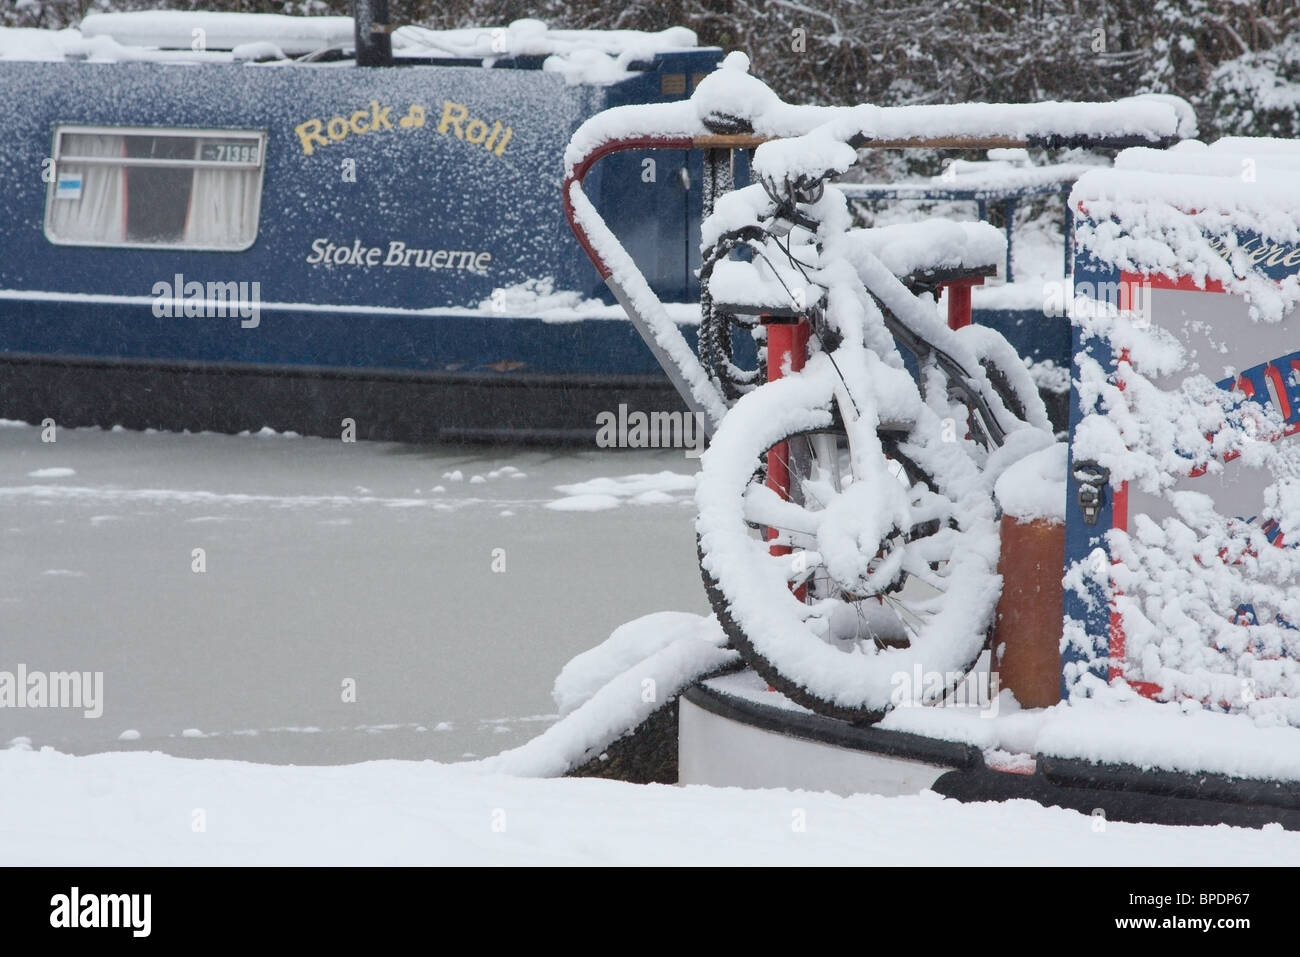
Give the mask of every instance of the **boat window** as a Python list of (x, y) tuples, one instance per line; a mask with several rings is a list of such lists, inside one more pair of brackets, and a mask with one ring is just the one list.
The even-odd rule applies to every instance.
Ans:
[(266, 137), (260, 132), (62, 126), (55, 133), (54, 173), (47, 197), (45, 230), (48, 240), (58, 244), (240, 250), (250, 247), (257, 235)]

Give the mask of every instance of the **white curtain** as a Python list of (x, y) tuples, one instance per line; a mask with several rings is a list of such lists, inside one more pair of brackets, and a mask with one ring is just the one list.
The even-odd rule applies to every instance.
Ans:
[(192, 187), (184, 240), (185, 245), (215, 248), (239, 248), (247, 245), (253, 240), (258, 211), (260, 179), (258, 169), (233, 169), (217, 167), (201, 167), (194, 170)]
[[(115, 164), (78, 164), (73, 157), (123, 157), (124, 143), (122, 136), (94, 134), (62, 134), (60, 156), (56, 171), (56, 193), (50, 204), (49, 231), (51, 237), (59, 241), (90, 243), (122, 243), (125, 235), (125, 176), (123, 167)], [(79, 174), (82, 178), (82, 188), (79, 198), (58, 198), (57, 179), (67, 174)]]

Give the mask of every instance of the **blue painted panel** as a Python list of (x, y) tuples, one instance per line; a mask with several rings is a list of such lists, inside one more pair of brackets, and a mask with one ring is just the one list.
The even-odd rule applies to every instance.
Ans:
[[(1282, 244), (1263, 239), (1259, 234), (1253, 231), (1241, 231), (1236, 234), (1237, 248), (1248, 256), (1255, 271), (1273, 280), (1280, 281), (1292, 276), (1300, 275), (1300, 244)], [(1213, 245), (1227, 258), (1229, 254), (1220, 241), (1213, 237), (1208, 237)]]
[[(1065, 565), (1067, 569), (1076, 563), (1083, 563), (1095, 550), (1100, 550), (1105, 564), (1109, 565), (1109, 551), (1103, 536), (1113, 525), (1113, 488), (1106, 486), (1096, 524), (1086, 525), (1079, 503), (1080, 485), (1074, 477), (1075, 460), (1072, 439), (1084, 415), (1096, 411), (1095, 407), (1083, 408), (1077, 386), (1078, 370), (1072, 360), (1069, 423), (1071, 443), (1067, 476)], [(1077, 588), (1066, 587), (1064, 595), (1065, 617), (1082, 625), (1091, 645), (1087, 647), (1069, 646), (1063, 649), (1062, 660), (1065, 667), (1077, 665), (1104, 677), (1105, 666), (1099, 661), (1108, 654), (1110, 595), (1100, 584), (1091, 581)], [(1110, 264), (1099, 261), (1085, 251), (1076, 249), (1073, 278), (1077, 284), (1091, 283), (1093, 288), (1117, 288), (1121, 273)], [(1071, 324), (1071, 357), (1087, 355), (1108, 369), (1113, 367), (1113, 357), (1109, 342), (1091, 337), (1085, 338), (1079, 325)], [(1062, 696), (1069, 695), (1069, 686), (1063, 671)]]
[(1061, 367), (1068, 367), (1071, 353), (1070, 324), (1067, 317), (1046, 315), (1040, 310), (1006, 310), (972, 309), (972, 321), (976, 324), (992, 328), (1001, 333), (1017, 351), (1022, 356), (1036, 361), (1051, 360)]

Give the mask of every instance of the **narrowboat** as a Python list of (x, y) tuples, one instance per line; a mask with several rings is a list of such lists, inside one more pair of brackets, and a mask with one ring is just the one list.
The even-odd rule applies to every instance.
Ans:
[[(338, 437), (349, 425), (357, 439), (593, 441), (599, 413), (615, 409), (675, 410), (680, 402), (644, 343), (609, 296), (565, 224), (561, 208), (563, 147), (582, 120), (610, 106), (684, 99), (721, 58), (682, 28), (655, 33), (550, 30), (535, 20), (484, 30), (391, 29), (371, 15), (379, 4), (360, 4), (356, 18), (155, 12), (88, 15), (76, 31), (0, 30), (0, 112), (6, 123), (4, 216), (0, 218), (0, 416), (28, 422), (230, 432), (264, 429)], [(699, 155), (611, 156), (589, 179), (588, 192), (684, 326), (698, 321)]]

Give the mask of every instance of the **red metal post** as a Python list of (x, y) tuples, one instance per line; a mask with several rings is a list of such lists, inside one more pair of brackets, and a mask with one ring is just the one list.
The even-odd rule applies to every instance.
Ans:
[(971, 324), (971, 313), (972, 305), (971, 286), (984, 283), (982, 278), (957, 280), (946, 284), (948, 297), (947, 306), (949, 328), (954, 329), (960, 329)]
[[(802, 317), (795, 321), (779, 320), (763, 317), (766, 333), (767, 359), (767, 375), (769, 382), (781, 378), (787, 373), (802, 370), (805, 361), (810, 332), (809, 322)], [(788, 444), (782, 441), (767, 452), (767, 485), (783, 498), (789, 499), (791, 481)], [(769, 548), (773, 556), (791, 554), (789, 546), (774, 545)], [(776, 537), (778, 531), (768, 528), (766, 536), (769, 540)]]

